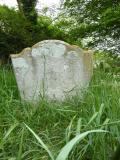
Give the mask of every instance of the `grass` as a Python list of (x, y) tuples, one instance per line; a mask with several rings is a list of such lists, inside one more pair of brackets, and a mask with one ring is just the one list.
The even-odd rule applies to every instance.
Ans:
[[(88, 131), (99, 129), (106, 130), (110, 133), (96, 133), (90, 134), (72, 148), (67, 160), (110, 160), (116, 148), (120, 141), (120, 79), (120, 75), (110, 72), (106, 72), (103, 70), (95, 69), (93, 78), (88, 89), (84, 91), (84, 94), (82, 98), (78, 95), (70, 99), (67, 99), (63, 102), (55, 102), (57, 101), (50, 102), (46, 100), (41, 100), (38, 105), (34, 105), (27, 103), (21, 102), (20, 99), (15, 80), (14, 75), (11, 69), (1, 68), (0, 71), (0, 160), (51, 160), (50, 155), (46, 152), (45, 147), (47, 147), (54, 157), (57, 157), (63, 147), (67, 144), (75, 137), (79, 135)], [(38, 143), (42, 141), (44, 144), (43, 146), (42, 143)], [(29, 128), (25, 127), (29, 125)]]

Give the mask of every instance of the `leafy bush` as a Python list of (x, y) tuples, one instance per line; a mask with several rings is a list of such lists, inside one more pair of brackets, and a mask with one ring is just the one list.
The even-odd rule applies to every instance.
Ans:
[(95, 67), (99, 67), (97, 68), (104, 70), (105, 72), (109, 72), (113, 74), (118, 73), (120, 73), (120, 56), (117, 54), (108, 53), (104, 52), (96, 52), (95, 55)]
[(26, 21), (21, 15), (18, 11), (16, 11), (13, 9), (9, 9), (8, 7), (4, 6), (0, 6), (0, 57), (9, 57), (7, 56), (11, 53), (15, 53), (23, 48), (28, 44), (28, 46), (31, 40), (31, 37), (29, 31), (27, 29), (29, 25)]
[(9, 54), (14, 54), (20, 52), (23, 48), (31, 46), (39, 41), (47, 39), (64, 39), (63, 32), (58, 29), (53, 23), (52, 25), (52, 21), (49, 17), (43, 16), (39, 16), (37, 22), (38, 23), (34, 25), (28, 21), (27, 20), (20, 12), (15, 10), (16, 9), (11, 9), (6, 6), (0, 6), (0, 58), (5, 58), (6, 60), (9, 56)]

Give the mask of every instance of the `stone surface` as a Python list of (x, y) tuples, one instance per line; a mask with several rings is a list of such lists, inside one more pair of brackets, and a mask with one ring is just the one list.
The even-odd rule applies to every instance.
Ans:
[(35, 101), (39, 100), (39, 98), (44, 96), (53, 99), (63, 100), (66, 96), (74, 95), (77, 91), (86, 86), (89, 82), (92, 75), (92, 52), (90, 51), (84, 51), (80, 48), (77, 46), (72, 46), (62, 41), (56, 40), (46, 40), (41, 42), (40, 42), (35, 45), (31, 48), (27, 48), (23, 50), (20, 54), (12, 55), (11, 55), (14, 71), (16, 78), (21, 97), (23, 100), (32, 101), (36, 100)]

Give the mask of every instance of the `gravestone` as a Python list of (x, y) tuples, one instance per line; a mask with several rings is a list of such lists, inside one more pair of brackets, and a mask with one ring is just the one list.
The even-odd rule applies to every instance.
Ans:
[(21, 97), (23, 100), (32, 101), (38, 101), (41, 97), (45, 96), (47, 98), (53, 99), (62, 100), (67, 96), (75, 95), (78, 90), (87, 86), (91, 78), (92, 74), (92, 56), (91, 51), (84, 51), (80, 48), (78, 46), (74, 46), (70, 45), (69, 44), (62, 41), (56, 40), (46, 40), (41, 42), (40, 42), (35, 45), (31, 48), (27, 48), (23, 50), (20, 54), (11, 55), (12, 62), (14, 70), (15, 75), (17, 82)]

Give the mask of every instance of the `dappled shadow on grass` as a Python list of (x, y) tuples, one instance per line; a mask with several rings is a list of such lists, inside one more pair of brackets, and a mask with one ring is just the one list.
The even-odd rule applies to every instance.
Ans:
[[(96, 160), (105, 160), (109, 159), (112, 154), (115, 147), (118, 142), (119, 138), (120, 126), (119, 118), (120, 112), (120, 90), (119, 77), (116, 77), (113, 75), (100, 70), (95, 70), (92, 80), (88, 88), (84, 92), (82, 96), (78, 95), (71, 98), (67, 98), (64, 102), (50, 101), (43, 99), (37, 104), (26, 103), (21, 101), (19, 96), (15, 79), (11, 70), (1, 69), (0, 72), (0, 77), (1, 81), (0, 86), (0, 141), (4, 140), (0, 146), (1, 151), (0, 155), (0, 159), (7, 159), (15, 157), (21, 157), (21, 159), (42, 159), (49, 160), (48, 156), (43, 149), (25, 127), (23, 123), (26, 123), (35, 133), (41, 137), (46, 144), (52, 151), (56, 155), (65, 144), (78, 133), (84, 132), (88, 130), (97, 129), (101, 128), (110, 131), (110, 135), (106, 134), (103, 135), (99, 134), (91, 135), (74, 148), (69, 157), (69, 160), (87, 159)], [(16, 123), (17, 125), (13, 131), (9, 135), (6, 139), (4, 137), (11, 126), (15, 125)]]

